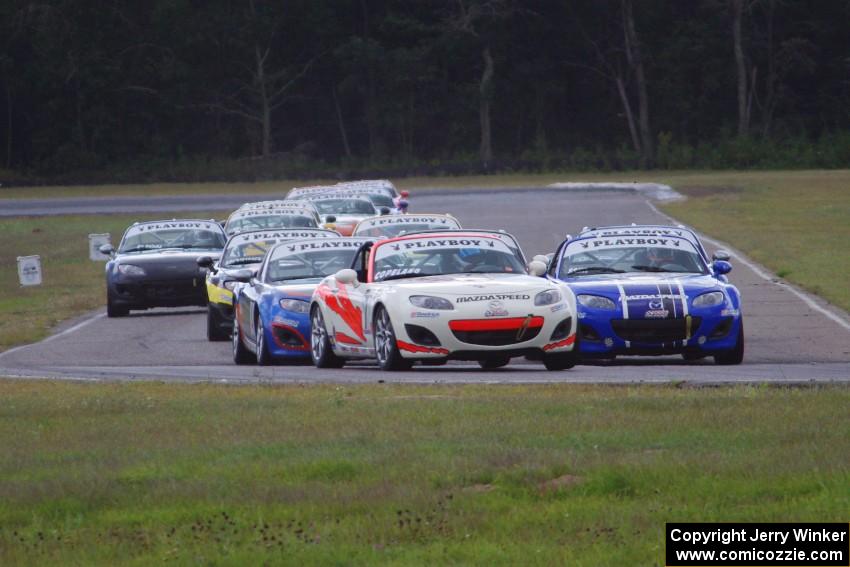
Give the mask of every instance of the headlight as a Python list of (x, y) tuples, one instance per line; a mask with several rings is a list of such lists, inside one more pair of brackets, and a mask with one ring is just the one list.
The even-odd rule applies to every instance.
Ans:
[(583, 294), (577, 296), (577, 301), (583, 306), (591, 308), (613, 310), (617, 308), (615, 304), (611, 299), (604, 297), (595, 295)]
[(693, 300), (693, 306), (698, 307), (709, 307), (721, 304), (725, 301), (725, 297), (723, 293), (718, 291), (706, 293), (699, 296)]
[(145, 276), (146, 274), (145, 270), (138, 266), (127, 264), (119, 264), (117, 268), (119, 273), (123, 275), (132, 276)]
[(447, 300), (443, 298), (431, 296), (416, 295), (414, 296), (410, 296), (409, 300), (413, 305), (421, 308), (437, 310), (453, 310), (453, 305)]
[(224, 288), (232, 292), (235, 288), (240, 282), (234, 280), (224, 281), (223, 286)]
[(561, 293), (557, 290), (548, 290), (539, 293), (535, 296), (534, 305), (537, 306), (544, 306), (554, 304), (561, 300)]
[(303, 300), (295, 299), (281, 299), (279, 302), (280, 307), (284, 309), (292, 312), (305, 314), (309, 312), (309, 302)]

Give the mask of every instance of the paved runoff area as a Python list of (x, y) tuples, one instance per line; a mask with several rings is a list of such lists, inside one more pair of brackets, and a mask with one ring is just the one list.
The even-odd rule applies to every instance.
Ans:
[[(476, 363), (453, 362), (441, 367), (416, 367), (408, 372), (381, 372), (373, 363), (354, 362), (339, 370), (319, 370), (309, 365), (237, 366), (232, 362), (230, 342), (208, 342), (205, 337), (205, 309), (159, 309), (133, 313), (127, 318), (107, 319), (103, 310), (66, 324), (58, 333), (40, 343), (19, 347), (0, 354), (0, 376), (105, 380), (211, 381), (237, 383), (338, 382), (498, 383), (574, 382), (579, 383), (627, 383), (688, 382), (706, 384), (740, 382), (800, 383), (850, 381), (850, 324), (846, 314), (831, 309), (824, 303), (777, 281), (739, 255), (735, 255), (730, 279), (742, 292), (746, 332), (745, 362), (739, 366), (715, 366), (711, 358), (688, 364), (678, 356), (620, 358), (610, 362), (596, 362), (560, 372), (547, 372), (541, 364), (515, 358), (508, 367), (491, 371), (482, 371)], [(582, 227), (632, 223), (671, 223), (670, 219), (659, 212), (644, 194), (624, 189), (546, 189), (443, 191), (412, 194), (412, 212), (451, 213), (467, 228), (504, 229), (517, 236), (527, 256), (551, 252), (567, 233), (577, 233)], [(15, 214), (137, 212), (145, 220), (156, 210), (175, 210), (176, 202), (187, 209), (210, 209), (210, 196), (191, 196), (138, 199), (30, 201)], [(249, 197), (243, 196), (226, 201), (231, 210)], [(706, 242), (710, 251), (718, 245), (712, 241)]]

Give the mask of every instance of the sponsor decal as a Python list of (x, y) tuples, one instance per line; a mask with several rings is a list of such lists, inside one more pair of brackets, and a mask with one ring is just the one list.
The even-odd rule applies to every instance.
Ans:
[(686, 237), (689, 235), (685, 231), (667, 228), (637, 228), (607, 229), (587, 232), (582, 234), (582, 236), (604, 237), (621, 236), (669, 236)]
[(503, 301), (499, 300), (493, 300), (488, 304), (488, 308), (483, 315), (486, 317), (503, 317), (508, 315), (507, 309), (505, 309)]
[(409, 314), (411, 318), (437, 318), (441, 316), (441, 314), (437, 312), (429, 312), (413, 311)]
[(322, 301), (326, 304), (328, 308), (339, 316), (360, 340), (360, 344), (366, 341), (363, 326), (362, 310), (353, 304), (349, 297), (345, 285), (339, 285), (337, 294), (334, 294), (329, 286), (323, 283), (317, 287), (316, 291)]
[(288, 326), (293, 327), (299, 327), (299, 321), (291, 319), (284, 318), (280, 316), (275, 316), (273, 319), (273, 323), (277, 323)]
[(680, 241), (667, 238), (642, 238), (636, 237), (634, 238), (600, 238), (587, 241), (582, 241), (578, 243), (583, 249), (605, 247), (628, 246), (650, 246), (672, 248), (676, 248), (680, 247)]
[(628, 295), (623, 298), (627, 301), (638, 300), (651, 300), (676, 299), (682, 299), (686, 296), (675, 294), (638, 294), (636, 295)]
[(560, 303), (555, 305), (550, 308), (550, 311), (554, 313), (566, 309), (567, 306), (566, 303)]
[(650, 319), (655, 318), (660, 319), (667, 318), (669, 314), (669, 310), (663, 309), (658, 309), (656, 310), (647, 310), (644, 315), (644, 317)]
[(274, 231), (254, 232), (244, 233), (231, 238), (231, 244), (253, 243), (257, 241), (288, 240), (311, 238), (337, 238), (340, 236), (332, 232), (317, 229), (312, 231), (308, 230), (292, 230)]
[(445, 355), (449, 355), (449, 350), (441, 347), (430, 347), (417, 345), (405, 342), (406, 341), (397, 340), (397, 347), (401, 350), (413, 353), (424, 353)]
[(375, 281), (380, 281), (386, 278), (399, 275), (416, 274), (421, 273), (421, 268), (396, 268), (394, 269), (382, 270), (376, 273), (374, 277)]
[(362, 241), (337, 238), (338, 239), (330, 239), (326, 242), (308, 242), (284, 245), (284, 249), (293, 253), (299, 253), (308, 250), (341, 249), (344, 248), (359, 248), (363, 243)]
[(721, 312), (721, 316), (729, 316), (736, 317), (740, 315), (740, 311), (737, 309), (733, 309), (729, 308), (731, 309), (723, 309)]
[(457, 298), (457, 303), (479, 302), (484, 301), (515, 301), (530, 300), (531, 296), (527, 294), (491, 294), (489, 295), (482, 295), (462, 296)]
[(443, 224), (448, 224), (447, 218), (404, 215), (392, 215), (370, 220), (365, 223), (369, 228), (386, 225), (411, 224), (432, 224), (436, 225)]
[(284, 208), (284, 209), (273, 208), (271, 209), (255, 209), (240, 211), (233, 214), (231, 220), (236, 220), (244, 218), (261, 216), (265, 216), (269, 217), (287, 215), (295, 215), (308, 216), (311, 214), (307, 208), (295, 209)]
[(543, 351), (546, 352), (556, 349), (561, 348), (572, 345), (575, 341), (576, 335), (573, 334), (564, 339), (563, 340), (547, 344), (543, 347)]
[(659, 299), (657, 300), (650, 300), (648, 304), (649, 308), (653, 310), (659, 310), (663, 308), (663, 303), (664, 302)]
[(185, 229), (201, 229), (217, 233), (221, 233), (221, 228), (217, 223), (213, 223), (201, 221), (175, 221), (173, 222), (157, 222), (133, 226), (128, 229), (125, 236), (127, 237), (142, 233), (146, 233), (164, 230)]

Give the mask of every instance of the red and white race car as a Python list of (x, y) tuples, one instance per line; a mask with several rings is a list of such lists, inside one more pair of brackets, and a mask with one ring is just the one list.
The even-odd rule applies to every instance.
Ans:
[(313, 294), (311, 301), (311, 348), (314, 364), (319, 367), (341, 367), (346, 359), (375, 358), (384, 370), (408, 370), (416, 360), (437, 365), (451, 359), (478, 361), (483, 368), (499, 368), (518, 356), (541, 360), (550, 371), (571, 368), (576, 362), (576, 335), (575, 298), (566, 285), (541, 277), (546, 268), (542, 262), (532, 261), (527, 267), (511, 236), (498, 232), (461, 230), (412, 234), (364, 245), (355, 257), (352, 269), (341, 270), (323, 280)]

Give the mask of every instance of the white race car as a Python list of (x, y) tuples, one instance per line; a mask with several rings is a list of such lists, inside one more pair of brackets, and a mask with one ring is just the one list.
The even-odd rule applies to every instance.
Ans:
[(521, 253), (510, 244), (512, 236), (497, 232), (460, 230), (412, 234), (363, 246), (353, 260), (354, 269), (343, 269), (324, 279), (314, 292), (311, 301), (311, 350), (314, 364), (320, 368), (341, 367), (346, 359), (375, 358), (383, 370), (409, 369), (415, 361), (438, 365), (450, 359), (478, 361), (485, 370), (507, 365), (512, 357), (522, 356), (543, 361), (548, 370), (560, 370), (572, 367), (576, 362), (576, 338), (575, 297), (565, 284), (540, 277), (547, 267), (541, 262), (533, 260), (526, 269)]

